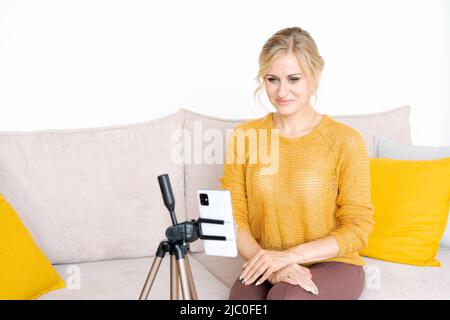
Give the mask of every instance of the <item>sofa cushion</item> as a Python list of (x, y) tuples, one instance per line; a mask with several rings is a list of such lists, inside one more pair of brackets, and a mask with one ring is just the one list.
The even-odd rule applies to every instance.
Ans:
[[(375, 136), (375, 142), (376, 158), (388, 158), (402, 160), (432, 160), (446, 157), (450, 157), (450, 147), (415, 146), (405, 145), (381, 137)], [(450, 248), (450, 223), (447, 222), (447, 226), (441, 241), (440, 245)]]
[[(186, 214), (188, 219), (198, 219), (198, 211), (196, 193), (197, 189), (220, 189), (220, 178), (223, 174), (223, 167), (226, 145), (231, 131), (236, 125), (251, 119), (222, 119), (196, 113), (182, 108), (184, 115), (184, 124), (185, 134), (190, 138), (185, 140), (185, 148), (191, 151), (185, 161)], [(409, 119), (410, 107), (406, 106), (384, 112), (362, 115), (338, 116), (332, 116), (332, 118), (355, 128), (363, 135), (370, 157), (375, 157), (373, 142), (375, 134), (380, 134), (399, 143), (410, 144), (410, 124)], [(199, 240), (190, 247), (193, 252), (199, 252), (203, 250), (202, 244)], [(208, 156), (212, 153), (214, 140), (217, 144), (219, 155)]]
[(375, 208), (373, 219), (375, 223), (368, 239), (368, 246), (361, 250), (360, 254), (365, 256), (394, 262), (418, 265), (438, 266), (440, 262), (435, 259), (447, 222), (450, 196), (450, 158), (431, 160), (402, 160), (378, 158), (370, 158), (371, 188), (372, 201)]
[[(54, 300), (58, 299), (71, 300), (137, 300), (140, 294), (154, 258), (138, 258), (136, 259), (113, 260), (84, 263), (73, 265), (67, 264), (54, 266), (58, 273), (66, 280), (67, 288), (55, 291), (42, 296), (40, 300)], [(212, 274), (194, 258), (190, 257), (189, 261), (191, 267), (198, 298), (203, 300), (214, 299), (227, 299), (229, 292), (229, 288)], [(155, 300), (170, 299), (170, 258), (167, 254), (161, 264), (147, 299)], [(181, 287), (178, 292), (182, 299)]]
[(50, 291), (64, 287), (64, 282), (55, 271), (45, 255), (36, 245), (27, 229), (24, 226), (15, 211), (4, 198), (0, 194), (0, 300), (9, 299), (34, 299)]
[[(446, 248), (440, 248), (437, 257), (441, 263), (441, 267), (428, 267), (400, 264), (369, 258), (364, 258), (366, 264), (364, 267), (366, 279), (365, 288), (360, 298), (363, 300), (381, 300), (385, 299), (389, 300), (416, 299), (450, 299), (449, 283), (444, 279), (450, 279), (450, 249)], [(241, 271), (244, 260), (240, 257), (236, 258), (231, 258), (207, 256), (203, 253), (194, 253), (193, 257), (202, 263), (205, 268), (213, 274), (230, 288), (231, 288)]]
[(341, 116), (332, 116), (333, 119), (348, 125), (359, 131), (363, 136), (368, 152), (370, 158), (375, 157), (375, 152), (374, 141), (376, 135), (382, 136), (398, 143), (407, 144), (411, 144), (411, 133), (409, 117), (410, 117), (410, 106), (404, 106), (383, 112), (368, 114)]
[(165, 230), (171, 223), (169, 214), (163, 203), (157, 176), (168, 172), (176, 200), (176, 212), (180, 221), (185, 220), (183, 173), (183, 164), (172, 161), (172, 152), (176, 145), (172, 138), (173, 131), (182, 127), (183, 114), (179, 112), (162, 118), (142, 123), (93, 129), (51, 130), (27, 133), (0, 133), (0, 191), (17, 211), (39, 246), (53, 263), (62, 263), (149, 256), (154, 254), (159, 243), (165, 236)]

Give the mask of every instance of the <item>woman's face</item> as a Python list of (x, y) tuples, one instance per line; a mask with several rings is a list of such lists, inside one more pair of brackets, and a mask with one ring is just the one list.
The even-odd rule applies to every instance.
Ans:
[(304, 75), (303, 71), (294, 55), (290, 54), (287, 54), (276, 59), (265, 75), (264, 80), (266, 91), (270, 101), (280, 114), (285, 115), (293, 114), (305, 107), (310, 107), (311, 88), (309, 83)]

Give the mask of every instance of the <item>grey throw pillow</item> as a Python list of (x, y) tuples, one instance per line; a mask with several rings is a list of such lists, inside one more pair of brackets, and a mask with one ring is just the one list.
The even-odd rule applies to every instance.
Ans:
[(432, 160), (441, 158), (450, 157), (450, 147), (415, 146), (402, 144), (400, 144), (392, 141), (375, 135), (375, 150), (377, 158), (387, 158), (403, 160)]

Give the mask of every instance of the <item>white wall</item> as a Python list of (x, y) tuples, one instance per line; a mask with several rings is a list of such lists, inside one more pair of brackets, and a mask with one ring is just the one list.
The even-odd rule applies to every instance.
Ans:
[(80, 1), (24, 1), (2, 0), (0, 7), (0, 131), (90, 127), (145, 121), (185, 108), (223, 118), (251, 118), (261, 116), (272, 109), (266, 101), (266, 109), (255, 104), (252, 94), (256, 84), (257, 58), (264, 41), (280, 28), (297, 25), (304, 28), (312, 34), (326, 63), (316, 108), (321, 112), (334, 115), (379, 112), (407, 104), (412, 106), (412, 137), (415, 144), (450, 145), (450, 106), (449, 91), (450, 65), (449, 61), (450, 23), (449, 0), (334, 0), (222, 1), (112, 1), (108, 0)]

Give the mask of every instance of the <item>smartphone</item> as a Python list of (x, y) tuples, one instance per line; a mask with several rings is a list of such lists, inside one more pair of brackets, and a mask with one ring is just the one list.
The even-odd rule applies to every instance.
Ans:
[(233, 215), (231, 193), (227, 190), (201, 189), (203, 190), (197, 190), (197, 200), (200, 218), (207, 219), (223, 220), (225, 224), (219, 224), (201, 223), (201, 226), (203, 235), (218, 236), (224, 236), (227, 240), (203, 240), (204, 248), (206, 254), (216, 256), (236, 257), (238, 253), (236, 241), (236, 230)]

